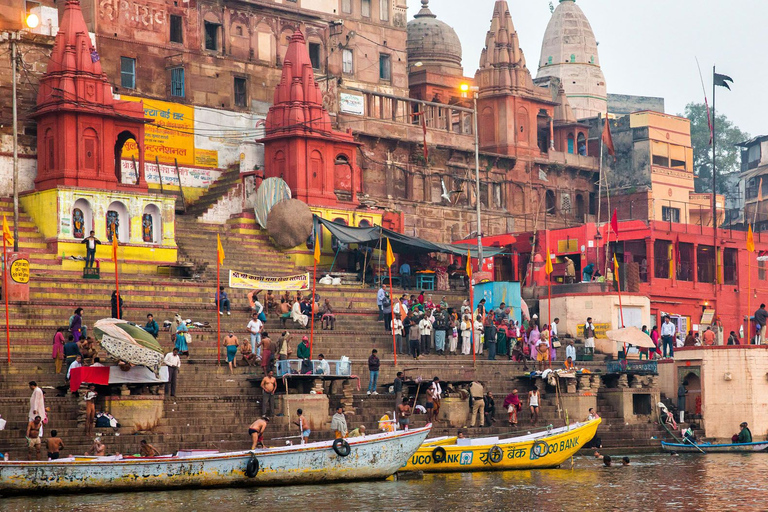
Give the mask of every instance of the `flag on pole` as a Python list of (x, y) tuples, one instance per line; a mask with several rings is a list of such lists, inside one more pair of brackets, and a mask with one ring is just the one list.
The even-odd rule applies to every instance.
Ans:
[(728, 82), (733, 83), (733, 79), (727, 75), (721, 74), (715, 72), (713, 76), (713, 82), (715, 86), (719, 86), (731, 90)]
[(223, 264), (225, 257), (225, 255), (223, 247), (221, 243), (220, 237), (221, 236), (217, 234), (217, 255), (218, 263), (219, 265)]
[(466, 270), (467, 275), (471, 280), (472, 274), (472, 269), (470, 251), (468, 248), (467, 253), (467, 259)]
[(619, 279), (619, 265), (616, 256), (615, 252), (613, 256), (614, 274), (614, 280), (618, 281)]
[(2, 230), (4, 239), (7, 244), (12, 245), (14, 241), (13, 237), (9, 228), (7, 220), (6, 215), (3, 215)]
[(746, 249), (750, 252), (754, 252), (755, 250), (754, 238), (751, 224), (750, 223), (748, 230), (746, 242)]
[(548, 249), (547, 252), (545, 267), (545, 271), (547, 275), (551, 275), (553, 271), (553, 266), (550, 253)]
[(113, 262), (117, 263), (118, 261), (118, 237), (116, 232), (114, 232), (112, 238), (112, 258)]
[(320, 262), (321, 253), (319, 240), (315, 240), (313, 257), (314, 259), (314, 263), (317, 264)]
[(603, 129), (602, 138), (603, 143), (609, 154), (609, 155), (614, 156), (614, 161), (616, 160), (615, 153), (615, 149), (610, 129), (609, 120), (606, 113), (606, 116)]
[(614, 209), (614, 211), (611, 218), (610, 224), (612, 231), (616, 234), (614, 235), (618, 236), (618, 226), (617, 209)]
[(395, 262), (395, 257), (392, 250), (391, 244), (389, 238), (387, 238), (387, 243), (386, 262), (388, 267), (391, 267)]

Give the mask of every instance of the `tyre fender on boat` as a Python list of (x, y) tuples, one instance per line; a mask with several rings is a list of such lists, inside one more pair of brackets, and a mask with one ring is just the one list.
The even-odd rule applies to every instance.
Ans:
[(493, 445), (495, 446), (491, 447), (488, 453), (488, 460), (493, 463), (498, 463), (502, 461), (503, 457), (503, 450), (497, 445)]
[(441, 463), (445, 461), (446, 457), (446, 451), (443, 447), (439, 446), (435, 448), (434, 448), (432, 452), (432, 458), (435, 463)]
[(533, 443), (531, 450), (531, 454), (533, 458), (540, 458), (546, 456), (549, 452), (549, 446), (545, 441), (538, 440)]
[(344, 438), (339, 438), (334, 440), (332, 447), (334, 451), (337, 455), (341, 457), (345, 457), (349, 455), (351, 451), (351, 448), (349, 444)]
[(246, 467), (245, 474), (248, 478), (253, 478), (259, 473), (260, 467), (258, 460), (254, 454), (252, 454), (248, 462)]

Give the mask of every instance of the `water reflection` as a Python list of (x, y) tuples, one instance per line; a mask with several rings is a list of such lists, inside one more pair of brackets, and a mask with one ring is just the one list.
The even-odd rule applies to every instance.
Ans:
[(694, 455), (650, 455), (631, 457), (631, 466), (621, 467), (620, 458), (613, 458), (620, 465), (605, 469), (600, 460), (584, 457), (574, 459), (574, 467), (550, 470), (489, 473), (426, 475), (423, 481), (390, 481), (320, 486), (278, 487), (251, 489), (235, 489), (7, 498), (0, 500), (2, 512), (52, 512), (56, 511), (101, 512), (105, 510), (181, 512), (207, 512), (263, 510), (267, 507), (300, 512), (348, 510), (424, 511), (507, 510), (543, 511), (564, 510), (726, 510), (755, 511), (768, 509), (768, 492), (762, 480), (768, 469), (768, 454), (749, 454), (745, 455), (713, 454), (704, 456)]

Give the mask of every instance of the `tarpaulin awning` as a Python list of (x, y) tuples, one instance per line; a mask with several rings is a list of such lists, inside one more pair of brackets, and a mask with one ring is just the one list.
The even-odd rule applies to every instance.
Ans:
[[(393, 252), (400, 254), (418, 254), (438, 252), (458, 256), (466, 256), (468, 248), (472, 258), (477, 258), (477, 246), (452, 244), (435, 243), (415, 237), (411, 237), (379, 226), (365, 227), (353, 227), (340, 224), (315, 216), (315, 221), (327, 229), (336, 239), (345, 244), (356, 244), (373, 248), (378, 248), (380, 243), (383, 250), (386, 246), (385, 239), (389, 239)], [(490, 257), (502, 253), (502, 249), (483, 247), (483, 257)]]

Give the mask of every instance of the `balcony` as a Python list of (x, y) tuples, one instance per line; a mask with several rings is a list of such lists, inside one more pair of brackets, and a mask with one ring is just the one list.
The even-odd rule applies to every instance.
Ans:
[(597, 157), (587, 156), (576, 154), (551, 150), (546, 153), (542, 153), (542, 157), (535, 159), (535, 162), (544, 165), (559, 164), (568, 167), (594, 171), (597, 171), (599, 167)]

